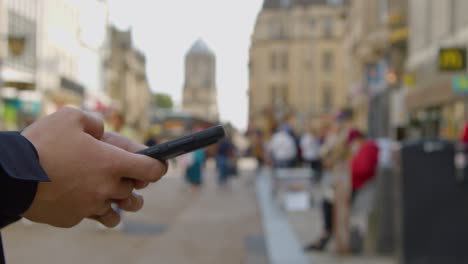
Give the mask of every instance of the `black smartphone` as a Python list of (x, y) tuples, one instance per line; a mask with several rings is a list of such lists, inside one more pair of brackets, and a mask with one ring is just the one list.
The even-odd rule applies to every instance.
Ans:
[(210, 145), (218, 142), (225, 137), (225, 129), (221, 126), (215, 126), (205, 130), (188, 135), (174, 140), (159, 144), (137, 152), (135, 153), (146, 155), (159, 160), (164, 161), (178, 156), (195, 150), (197, 149), (206, 147)]

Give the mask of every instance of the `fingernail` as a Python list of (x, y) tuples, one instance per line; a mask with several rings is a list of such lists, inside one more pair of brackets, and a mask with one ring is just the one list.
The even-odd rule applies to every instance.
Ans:
[(132, 205), (132, 199), (128, 198), (130, 199), (126, 199), (125, 203), (125, 207), (126, 206), (128, 207)]

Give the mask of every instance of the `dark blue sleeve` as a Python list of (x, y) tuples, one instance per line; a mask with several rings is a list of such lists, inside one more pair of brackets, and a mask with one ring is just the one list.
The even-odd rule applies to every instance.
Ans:
[(40, 164), (38, 154), (32, 143), (18, 132), (0, 132), (0, 228), (6, 227), (5, 226), (20, 219), (22, 214), (29, 208), (35, 196), (37, 188), (38, 182), (48, 181), (50, 180)]

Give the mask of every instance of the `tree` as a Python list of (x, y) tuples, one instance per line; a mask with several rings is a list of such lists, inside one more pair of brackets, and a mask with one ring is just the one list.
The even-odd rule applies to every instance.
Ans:
[(170, 95), (163, 93), (157, 93), (153, 95), (153, 101), (154, 105), (158, 108), (168, 109), (172, 109), (173, 107), (173, 101)]

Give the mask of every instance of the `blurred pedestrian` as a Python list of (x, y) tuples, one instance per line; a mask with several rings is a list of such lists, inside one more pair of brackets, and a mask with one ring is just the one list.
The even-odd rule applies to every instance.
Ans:
[(232, 172), (232, 164), (231, 162), (234, 157), (235, 153), (235, 148), (229, 136), (227, 136), (218, 144), (218, 148), (216, 154), (216, 163), (218, 175), (218, 185), (222, 187), (226, 186), (228, 179)]
[(320, 181), (322, 168), (320, 156), (320, 140), (315, 129), (310, 127), (308, 131), (301, 137), (300, 144), (302, 152), (302, 156), (304, 160), (310, 167), (314, 173), (314, 180)]
[(263, 166), (265, 162), (264, 151), (264, 142), (263, 138), (262, 133), (259, 129), (253, 133), (252, 148), (252, 153), (253, 157), (257, 160), (257, 172)]
[(273, 135), (271, 141), (269, 145), (269, 149), (272, 157), (274, 168), (290, 168), (294, 166), (296, 161), (297, 155), (297, 149), (296, 145), (295, 140), (291, 134), (289, 125), (283, 124)]
[(464, 127), (463, 125), (462, 132), (460, 138), (460, 142), (464, 144), (464, 145), (468, 145), (468, 122), (465, 122)]
[(185, 171), (186, 175), (185, 178), (187, 183), (191, 186), (194, 191), (198, 191), (203, 183), (203, 168), (205, 161), (205, 154), (203, 149), (200, 149), (193, 152), (185, 154), (186, 162), (185, 167), (186, 165)]
[(145, 141), (145, 145), (149, 147), (153, 146), (158, 144), (158, 142), (155, 135), (151, 134), (150, 134)]
[(365, 135), (359, 132), (356, 132), (354, 138), (350, 139), (354, 149), (355, 150), (350, 162), (351, 182), (352, 191), (351, 196), (351, 201), (354, 200), (359, 190), (361, 190), (363, 186), (375, 177), (379, 160), (379, 148), (374, 140), (366, 140)]
[[(73, 227), (86, 218), (95, 220), (109, 227), (116, 226), (120, 221), (120, 217), (111, 206), (115, 202), (124, 211), (139, 211), (143, 204), (143, 197), (133, 192), (134, 189), (140, 189), (161, 178), (167, 172), (167, 166), (156, 159), (133, 153), (146, 147), (118, 134), (104, 131), (102, 120), (80, 110), (66, 107), (34, 123), (21, 132), (0, 132), (0, 209), (0, 229), (24, 217), (32, 221), (59, 227)], [(0, 263), (4, 263), (3, 253), (0, 249)]]
[(352, 124), (352, 113), (348, 110), (344, 110), (337, 115), (328, 132), (320, 150), (320, 154), (323, 164), (324, 174), (324, 178), (322, 182), (323, 195), (322, 206), (322, 213), (324, 226), (321, 236), (315, 241), (306, 246), (304, 250), (323, 250), (326, 246), (333, 235), (337, 236), (337, 247), (341, 250), (342, 234), (348, 232), (341, 229), (347, 229), (340, 224), (346, 221), (349, 207), (349, 199), (345, 199), (347, 192), (347, 188), (346, 183), (349, 179), (348, 174), (348, 163), (350, 159), (350, 153), (351, 149), (350, 138), (354, 139)]

